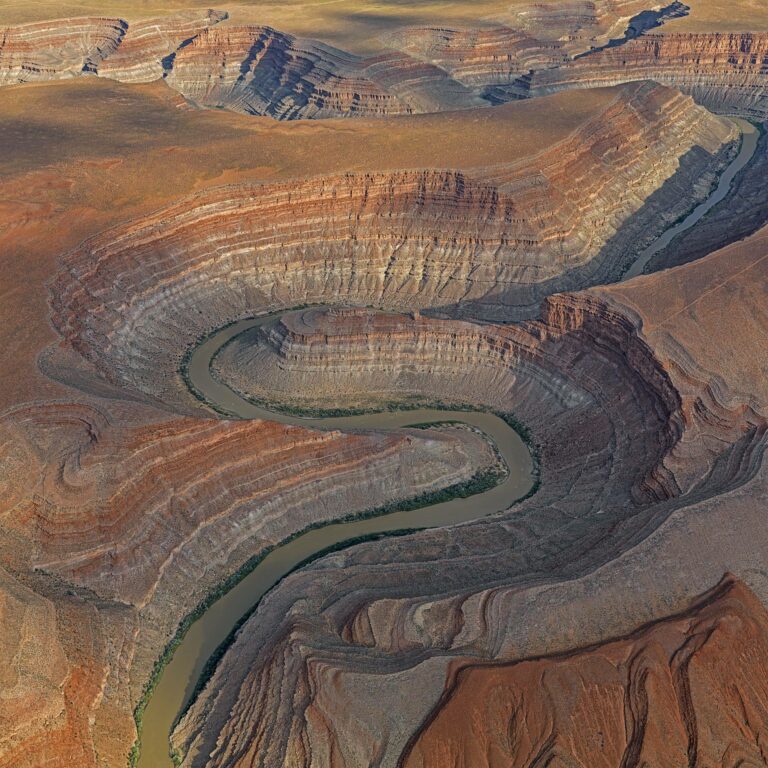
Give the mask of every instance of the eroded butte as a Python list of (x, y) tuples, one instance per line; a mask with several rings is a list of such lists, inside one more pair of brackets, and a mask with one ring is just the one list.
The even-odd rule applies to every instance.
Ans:
[[(425, 766), (728, 766), (765, 764), (766, 480), (768, 234), (764, 187), (768, 17), (754, 2), (601, 0), (595, 2), (382, 4), (355, 2), (190, 9), (177, 2), (132, 5), (111, 0), (103, 5), (0, 7), (0, 266), (5, 364), (0, 371), (0, 767), (187, 768)], [(194, 630), (273, 554), (334, 525), (343, 533), (285, 568), (221, 628), (227, 642), (185, 682), (193, 696), (158, 719), (151, 702), (165, 701), (172, 653), (186, 657)], [(497, 509), (482, 501), (515, 474), (507, 446), (460, 421), (466, 407), (516, 427), (529, 444), (521, 461), (530, 483)], [(746, 146), (745, 126), (734, 115), (759, 124), (752, 155), (706, 217), (695, 216)], [(643, 252), (674, 225), (683, 233), (642, 263), (647, 274), (621, 282)], [(432, 408), (428, 423), (344, 415)], [(474, 498), (479, 512), (445, 523), (441, 504)], [(203, 360), (201, 380), (194, 356), (233, 329)], [(400, 529), (374, 528), (391, 514), (404, 516)]]

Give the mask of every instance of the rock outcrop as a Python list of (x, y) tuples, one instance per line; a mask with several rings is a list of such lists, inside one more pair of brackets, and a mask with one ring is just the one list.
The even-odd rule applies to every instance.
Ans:
[(692, 95), (700, 103), (717, 112), (728, 112), (764, 119), (768, 114), (768, 33), (656, 33), (646, 34), (619, 47), (609, 48), (580, 58), (561, 68), (534, 72), (524, 79), (515, 96), (537, 95), (564, 88), (601, 86), (634, 80), (649, 79), (672, 86)]
[(583, 287), (621, 274), (637, 248), (709, 188), (704, 172), (736, 129), (674, 91), (647, 83), (620, 89), (607, 109), (561, 143), (525, 162), (461, 172), (424, 170), (355, 174), (252, 187), (223, 188), (189, 198), (157, 214), (91, 240), (69, 255), (52, 288), (53, 320), (63, 337), (112, 382), (175, 407), (192, 407), (192, 399), (177, 373), (184, 350), (202, 335), (230, 321), (266, 311), (328, 301), (402, 309), (433, 307), (454, 315), (509, 319), (536, 315), (540, 298), (559, 289)]
[(127, 25), (127, 30), (118, 48), (102, 61), (95, 71), (98, 75), (130, 83), (150, 82), (163, 76), (166, 71), (171, 68), (176, 55), (205, 29), (219, 23), (228, 17), (226, 12), (209, 10), (205, 11), (193, 11), (135, 22)]
[[(542, 453), (542, 486), (537, 495), (499, 518), (348, 549), (287, 578), (264, 601), (177, 732), (176, 743), (188, 753), (187, 766), (228, 766), (323, 763), (329, 765), (396, 764), (411, 742), (405, 723), (427, 722), (456, 663), (506, 661), (562, 652), (632, 633), (639, 623), (683, 608), (730, 569), (740, 570), (763, 595), (768, 585), (758, 572), (767, 538), (759, 525), (767, 479), (762, 463), (768, 420), (768, 396), (759, 380), (768, 316), (759, 308), (767, 274), (766, 234), (693, 265), (611, 288), (550, 298), (541, 322), (506, 328), (421, 319), (409, 333), (406, 319), (376, 321), (359, 312), (334, 316), (305, 311), (277, 351), (286, 382), (312, 368), (317, 392), (352, 385), (348, 359), (365, 369), (375, 361), (379, 381), (395, 382), (403, 367), (425, 396), (463, 393), (466, 400), (524, 412)], [(721, 705), (719, 677), (695, 686), (695, 704), (670, 702), (658, 711), (670, 730), (694, 709), (704, 724)], [(742, 726), (729, 722), (710, 735), (693, 726), (668, 744), (716, 755), (718, 746), (745, 745)], [(766, 728), (761, 692), (743, 688), (746, 729)], [(582, 702), (596, 711), (609, 704), (600, 691), (606, 679), (590, 664)], [(709, 343), (716, 332), (733, 339), (729, 355), (723, 360)], [(558, 704), (536, 706), (537, 723), (558, 722)], [(328, 335), (324, 367), (311, 364), (323, 351), (311, 345), (316, 333)], [(593, 730), (583, 729), (584, 742), (568, 743), (576, 756), (590, 752)], [(657, 675), (668, 671), (672, 650), (655, 658)], [(447, 355), (455, 361), (453, 375), (435, 365)], [(747, 648), (754, 630), (735, 626)], [(728, 328), (719, 327), (723, 300), (729, 315)], [(620, 749), (612, 732), (604, 731), (607, 746)], [(694, 649), (709, 633), (693, 634)], [(730, 701), (742, 713), (738, 693)], [(749, 333), (734, 331), (747, 322)]]
[(134, 737), (131, 713), (154, 664), (179, 623), (219, 583), (253, 555), (311, 525), (467, 480), (497, 460), (487, 441), (466, 430), (391, 433), (386, 435), (323, 433), (266, 422), (181, 419), (125, 405), (107, 411), (91, 406), (64, 403), (20, 408), (4, 416), (0, 424), (0, 453), (5, 484), (2, 493), (3, 533), (0, 543), (3, 559), (2, 600), (14, 630), (2, 634), (3, 650), (17, 662), (4, 670), (3, 733), (0, 739), (0, 765), (30, 768), (39, 764), (97, 766), (99, 754), (110, 765), (120, 765)]
[(438, 707), (404, 755), (402, 767), (515, 768), (544, 763), (608, 768), (630, 764), (669, 766), (692, 764), (718, 766), (736, 763), (759, 765), (766, 761), (762, 746), (768, 727), (768, 690), (761, 662), (768, 650), (768, 611), (743, 584), (729, 577), (684, 613), (657, 622), (628, 637), (560, 656), (521, 661), (506, 665), (452, 665), (448, 686)]
[(117, 50), (128, 29), (128, 23), (118, 18), (93, 18), (87, 17), (0, 28), (0, 85), (74, 77), (84, 73), (96, 71), (103, 60)]
[(302, 40), (266, 27), (223, 27), (207, 30), (178, 52), (166, 81), (195, 103), (207, 106), (224, 107), (251, 114), (266, 115), (280, 119), (344, 116), (376, 116), (436, 111), (478, 105), (482, 101), (436, 66), (401, 54), (393, 53), (365, 59), (311, 40)]

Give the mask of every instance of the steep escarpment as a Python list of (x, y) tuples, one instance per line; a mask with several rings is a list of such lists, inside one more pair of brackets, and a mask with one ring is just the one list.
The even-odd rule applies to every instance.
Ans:
[(75, 402), (17, 408), (0, 420), (0, 454), (6, 483), (2, 492), (2, 601), (16, 629), (2, 634), (4, 651), (17, 662), (4, 670), (4, 728), (0, 743), (0, 764), (31, 768), (44, 762), (53, 766), (121, 765), (135, 736), (132, 713), (154, 663), (179, 623), (221, 580), (268, 547), (311, 525), (467, 480), (497, 459), (487, 442), (471, 431), (449, 430), (381, 435), (322, 433), (270, 423), (171, 418), (124, 403), (106, 409)]
[(98, 18), (87, 17), (7, 27), (0, 29), (0, 85), (74, 77), (86, 72), (96, 71), (101, 62), (118, 48), (128, 29), (128, 23), (118, 18)]
[(172, 64), (177, 52), (208, 27), (217, 24), (227, 18), (227, 12), (208, 10), (206, 11), (193, 11), (134, 22), (127, 25), (127, 30), (118, 48), (102, 61), (95, 71), (98, 75), (129, 83), (150, 82), (161, 77)]
[(202, 105), (224, 107), (252, 114), (267, 115), (280, 119), (343, 116), (375, 116), (444, 110), (478, 104), (480, 100), (435, 66), (395, 53), (364, 59), (312, 40), (302, 40), (267, 27), (244, 27), (211, 28), (197, 37), (175, 55), (167, 82), (191, 100)]
[[(426, 722), (451, 677), (453, 660), (508, 661), (581, 647), (633, 632), (640, 622), (681, 609), (730, 569), (742, 570), (764, 595), (768, 586), (756, 573), (767, 541), (760, 522), (767, 477), (762, 462), (766, 438), (768, 397), (758, 379), (768, 318), (760, 307), (767, 261), (764, 235), (689, 266), (612, 288), (550, 298), (541, 322), (509, 328), (389, 316), (378, 320), (366, 313), (308, 310), (262, 339), (286, 381), (300, 384), (309, 369), (319, 392), (354, 387), (347, 360), (388, 385), (406, 373), (426, 397), (463, 390), (465, 399), (525, 413), (542, 455), (542, 490), (504, 517), (348, 550), (292, 575), (267, 597), (174, 737), (192, 767), (324, 763), (330, 765), (395, 764), (412, 736), (402, 724)], [(659, 676), (657, 720), (666, 729), (682, 728), (679, 745), (708, 751), (746, 743), (738, 723), (709, 731), (687, 719), (693, 710), (704, 724), (722, 706), (720, 675), (704, 681), (695, 673), (708, 633), (686, 629), (668, 654), (643, 656)], [(622, 690), (638, 691), (614, 672), (613, 683), (591, 662), (578, 669), (584, 711), (608, 711)], [(563, 698), (529, 700), (538, 723), (562, 723)], [(742, 694), (756, 729), (762, 728), (762, 693), (744, 688)], [(584, 740), (567, 740), (578, 756), (596, 749), (593, 729), (581, 729)], [(710, 341), (717, 333), (733, 340), (723, 359)], [(604, 729), (605, 744), (621, 753), (628, 745)], [(247, 362), (249, 351), (232, 348), (231, 365)], [(436, 361), (454, 356), (454, 380)], [(736, 625), (734, 631), (751, 644), (752, 630)], [(659, 744), (638, 734), (632, 743), (639, 747)], [(299, 691), (290, 703), (274, 692)], [(670, 666), (681, 671), (669, 688)], [(648, 722), (640, 709), (632, 722)], [(724, 299), (729, 324), (722, 328)]]
[(502, 26), (488, 28), (456, 29), (437, 27), (417, 27), (398, 31), (387, 38), (388, 45), (406, 52), (412, 57), (430, 62), (449, 72), (453, 78), (467, 85), (493, 85), (513, 82), (520, 76), (532, 70), (562, 65), (570, 60), (561, 40), (540, 41), (522, 30)]
[(0, 85), (76, 77), (85, 74), (98, 74), (128, 82), (148, 82), (163, 76), (163, 60), (206, 27), (220, 22), (228, 16), (225, 12), (212, 11), (190, 12), (150, 19), (131, 24), (120, 18), (68, 18), (0, 28)]
[(398, 171), (328, 177), (254, 187), (222, 188), (188, 198), (157, 214), (91, 240), (71, 254), (52, 285), (53, 322), (67, 341), (111, 381), (175, 407), (189, 408), (193, 401), (176, 374), (184, 351), (202, 335), (230, 321), (272, 310), (328, 301), (396, 308), (434, 307), (456, 316), (513, 318), (535, 314), (540, 298), (565, 287), (581, 287), (620, 273), (638, 245), (637, 227), (653, 226), (646, 239), (662, 225), (661, 206), (669, 217), (691, 203), (678, 197), (681, 187), (695, 195), (704, 192), (699, 174), (733, 133), (734, 127), (709, 114), (675, 91), (644, 83), (623, 88), (606, 110), (558, 145), (526, 162), (467, 171)]
[(510, 665), (464, 666), (457, 662), (451, 670), (449, 683), (439, 705), (400, 762), (406, 768), (456, 766), (478, 768), (533, 766), (537, 760), (608, 768), (629, 763), (673, 766), (694, 763), (714, 766), (729, 765), (736, 761), (757, 765), (765, 762), (761, 744), (768, 729), (768, 692), (762, 672), (762, 659), (768, 650), (768, 614), (762, 603), (741, 583), (729, 576), (682, 614), (666, 618), (627, 637), (562, 656), (516, 662)]
[(589, 87), (643, 79), (650, 79), (676, 87), (692, 95), (700, 103), (717, 112), (727, 112), (763, 118), (768, 114), (768, 33), (713, 33), (682, 33), (646, 34), (621, 46), (607, 49), (582, 57), (562, 68), (535, 72), (526, 78), (520, 95), (548, 93), (562, 88)]

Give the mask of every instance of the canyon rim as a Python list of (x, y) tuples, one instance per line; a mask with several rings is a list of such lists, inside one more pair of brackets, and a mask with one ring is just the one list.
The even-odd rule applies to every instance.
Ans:
[(104, 0), (0, 2), (0, 329), (5, 357), (0, 383), (0, 768), (730, 768), (768, 765), (768, 219), (768, 7), (762, 0), (652, 0), (305, 1)]

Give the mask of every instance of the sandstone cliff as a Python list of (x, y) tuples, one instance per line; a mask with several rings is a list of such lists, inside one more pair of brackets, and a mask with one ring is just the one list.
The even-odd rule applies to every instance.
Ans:
[(768, 75), (768, 33), (682, 33), (646, 34), (619, 47), (606, 49), (584, 57), (558, 69), (534, 72), (524, 80), (521, 93), (540, 94), (563, 88), (590, 87), (642, 79), (648, 79), (674, 86), (691, 95), (700, 103), (715, 111), (736, 113), (763, 119), (768, 115), (768, 102), (766, 98), (766, 79)]
[(579, 288), (620, 274), (644, 238), (649, 238), (691, 204), (679, 191), (698, 197), (707, 191), (700, 175), (735, 129), (673, 90), (645, 83), (620, 89), (608, 107), (558, 146), (525, 162), (467, 171), (412, 170), (325, 177), (280, 184), (220, 189), (189, 198), (152, 216), (96, 238), (69, 254), (53, 285), (51, 298), (55, 326), (71, 345), (112, 382), (178, 407), (193, 405), (177, 372), (184, 350), (200, 336), (229, 321), (270, 310), (328, 301), (397, 308), (438, 307), (453, 315), (510, 319), (535, 315), (540, 298), (562, 288)]
[[(412, 737), (401, 724), (425, 722), (439, 700), (456, 660), (509, 661), (582, 647), (632, 633), (638, 624), (681, 609), (729, 570), (741, 572), (762, 597), (768, 586), (760, 570), (766, 537), (760, 522), (768, 477), (762, 464), (768, 413), (768, 397), (759, 379), (767, 318), (760, 308), (766, 285), (765, 233), (694, 264), (615, 287), (549, 298), (541, 322), (510, 328), (435, 320), (375, 320), (360, 311), (334, 316), (311, 310), (284, 325), (280, 345), (270, 344), (287, 386), (312, 370), (317, 393), (353, 386), (348, 359), (365, 372), (373, 363), (381, 386), (395, 381), (404, 369), (424, 396), (453, 396), (525, 413), (542, 455), (542, 486), (538, 494), (501, 518), (345, 551), (290, 577), (267, 597), (176, 734), (177, 743), (189, 751), (188, 765), (227, 766), (285, 764), (396, 765)], [(705, 626), (660, 655), (645, 656), (658, 679), (658, 715), (668, 729), (683, 728), (668, 748), (729, 761), (728, 753), (754, 748), (748, 733), (766, 728), (762, 693), (743, 687), (744, 711), (738, 695), (731, 699), (735, 719), (714, 733), (704, 726), (722, 704), (720, 675), (692, 676), (717, 643), (735, 646), (727, 634), (710, 638)], [(563, 760), (563, 741), (573, 755), (591, 754), (596, 729), (579, 729), (584, 741), (573, 741), (556, 698), (525, 701), (535, 708), (537, 723), (563, 723), (550, 746)], [(585, 660), (582, 706), (598, 714), (620, 690), (636, 691), (630, 684), (613, 683)], [(603, 746), (620, 754), (627, 746), (650, 750), (658, 741), (606, 730)], [(688, 667), (693, 700), (663, 682), (692, 649), (697, 651)], [(718, 333), (732, 340), (724, 358), (710, 341)], [(747, 645), (758, 630), (736, 624), (734, 630)], [(453, 374), (442, 369), (436, 361), (453, 356)], [(299, 692), (288, 702), (275, 691)]]

